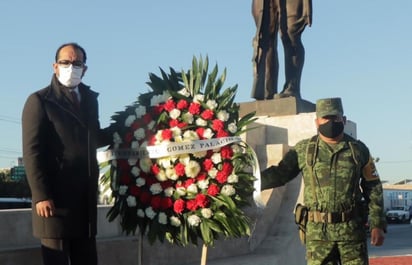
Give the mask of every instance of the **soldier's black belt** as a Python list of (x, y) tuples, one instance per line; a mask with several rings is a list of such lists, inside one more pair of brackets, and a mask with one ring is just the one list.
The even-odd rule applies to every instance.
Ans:
[(308, 216), (308, 221), (314, 222), (317, 223), (331, 223), (329, 224), (346, 222), (352, 219), (353, 215), (353, 211), (337, 212), (327, 212), (313, 211), (309, 211)]

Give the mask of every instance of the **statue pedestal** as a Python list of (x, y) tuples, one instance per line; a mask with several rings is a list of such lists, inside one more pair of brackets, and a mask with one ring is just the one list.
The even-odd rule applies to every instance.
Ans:
[(262, 116), (267, 115), (272, 116), (295, 115), (300, 113), (304, 113), (315, 112), (315, 104), (308, 101), (302, 99), (298, 99), (294, 97), (287, 97), (283, 98), (268, 100), (264, 100), (240, 103), (240, 115), (242, 116), (246, 114), (251, 112), (256, 111), (256, 116)]

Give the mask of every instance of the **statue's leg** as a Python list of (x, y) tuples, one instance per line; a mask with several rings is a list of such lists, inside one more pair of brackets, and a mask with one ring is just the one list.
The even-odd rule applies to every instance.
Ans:
[(296, 13), (289, 9), (288, 12), (290, 12), (294, 15), (286, 14), (281, 17), (281, 37), (284, 50), (285, 68), (285, 83), (282, 91), (279, 96), (282, 97), (293, 96), (297, 98), (301, 98), (300, 88), (301, 78), (305, 57), (305, 52), (301, 37), (307, 22), (300, 16), (297, 16)]
[[(255, 18), (255, 21), (260, 21), (259, 28), (254, 39), (254, 56), (253, 60), (254, 80), (252, 90), (252, 97), (258, 100), (268, 99), (272, 99), (277, 90), (278, 69), (279, 67), (277, 53), (277, 33), (279, 25), (278, 22), (278, 9), (275, 0), (265, 0), (260, 20)], [(259, 12), (252, 12), (253, 15)]]

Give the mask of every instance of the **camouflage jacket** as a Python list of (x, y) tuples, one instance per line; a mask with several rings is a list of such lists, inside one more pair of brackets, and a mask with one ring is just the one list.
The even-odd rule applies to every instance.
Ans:
[[(312, 211), (318, 211), (324, 213), (340, 213), (348, 211), (353, 213), (349, 221), (333, 223), (317, 222), (311, 221), (307, 222), (307, 240), (329, 240), (334, 241), (351, 240), (364, 240), (366, 236), (365, 225), (369, 214), (370, 227), (386, 229), (386, 221), (383, 209), (383, 194), (382, 185), (368, 149), (365, 144), (345, 134), (341, 142), (335, 145), (329, 145), (317, 137), (303, 140), (297, 143), (295, 147), (288, 151), (277, 166), (271, 166), (262, 172), (262, 189), (278, 187), (283, 185), (302, 173), (304, 184), (304, 204)], [(309, 151), (309, 143), (316, 144), (316, 148)]]

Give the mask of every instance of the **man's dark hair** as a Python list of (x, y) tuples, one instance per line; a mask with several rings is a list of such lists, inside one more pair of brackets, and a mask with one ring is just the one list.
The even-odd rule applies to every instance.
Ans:
[(66, 47), (67, 46), (72, 46), (74, 49), (79, 50), (83, 53), (83, 63), (86, 63), (87, 57), (85, 49), (78, 44), (74, 42), (69, 42), (71, 43), (66, 43), (61, 45), (57, 50), (55, 56), (55, 60), (57, 63), (59, 55), (59, 54), (62, 48)]

